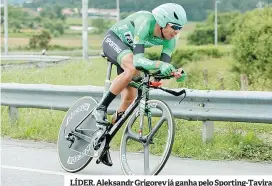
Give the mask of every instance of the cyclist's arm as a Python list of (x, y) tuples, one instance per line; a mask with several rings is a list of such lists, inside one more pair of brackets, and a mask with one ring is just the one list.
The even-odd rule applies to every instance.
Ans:
[(174, 51), (176, 44), (176, 39), (174, 38), (168, 41), (169, 40), (166, 40), (164, 42), (163, 47), (161, 55), (160, 60), (164, 62), (170, 63), (171, 59), (172, 52)]
[(150, 60), (144, 57), (144, 49), (145, 51), (144, 43), (147, 37), (149, 36), (150, 26), (151, 23), (150, 20), (144, 18), (144, 17), (140, 17), (134, 21), (135, 26), (134, 41), (133, 59), (133, 63), (136, 68), (141, 69), (139, 68), (143, 68), (146, 70), (154, 70), (158, 68), (161, 64), (161, 62), (160, 61), (156, 61)]

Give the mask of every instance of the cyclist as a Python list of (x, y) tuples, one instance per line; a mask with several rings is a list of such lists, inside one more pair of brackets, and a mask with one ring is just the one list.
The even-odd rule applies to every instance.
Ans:
[[(175, 49), (177, 35), (180, 31), (187, 21), (186, 12), (182, 6), (174, 3), (167, 3), (159, 6), (152, 10), (152, 12), (146, 11), (141, 11), (134, 13), (112, 26), (106, 34), (102, 44), (104, 54), (117, 66), (117, 72), (118, 76), (114, 79), (109, 90), (99, 103), (94, 113), (94, 115), (99, 127), (103, 128), (112, 124), (106, 119), (107, 109), (109, 105), (120, 92), (121, 94), (121, 104), (114, 117), (112, 123), (116, 122), (120, 119), (124, 112), (136, 97), (137, 92), (135, 88), (127, 86), (133, 78), (139, 75), (139, 69), (152, 70), (160, 70), (163, 75), (168, 75), (177, 70), (170, 63), (172, 51)], [(160, 45), (163, 47), (161, 54), (160, 61), (156, 61), (150, 60), (144, 57), (144, 52), (145, 48)], [(112, 166), (110, 155), (108, 150), (101, 159), (101, 162), (108, 166)], [(185, 77), (181, 75), (182, 69), (179, 69), (174, 75), (177, 81), (183, 81)]]

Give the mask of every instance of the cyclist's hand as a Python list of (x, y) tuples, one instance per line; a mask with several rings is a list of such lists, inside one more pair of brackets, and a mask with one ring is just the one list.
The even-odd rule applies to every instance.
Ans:
[(169, 76), (171, 73), (172, 72), (176, 70), (173, 65), (170, 64), (165, 62), (162, 62), (161, 66), (160, 64), (160, 70), (162, 75), (167, 76)]
[(186, 79), (187, 75), (185, 71), (181, 68), (178, 69), (174, 72), (172, 72), (172, 75), (175, 76), (177, 82), (182, 82)]

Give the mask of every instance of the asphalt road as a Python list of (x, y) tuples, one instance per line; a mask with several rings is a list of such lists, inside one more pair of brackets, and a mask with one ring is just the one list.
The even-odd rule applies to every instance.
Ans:
[[(58, 156), (56, 146), (56, 144), (23, 140), (17, 140), (6, 138), (1, 138), (1, 186), (8, 186), (59, 186), (64, 185), (64, 175), (73, 175), (77, 174), (90, 176), (95, 175), (121, 175), (123, 174), (120, 166), (119, 153), (118, 151), (111, 151), (111, 154), (114, 165), (112, 167), (108, 167), (102, 164), (97, 165), (94, 160), (83, 170), (77, 173), (73, 174), (68, 173), (63, 170), (58, 161)], [(168, 161), (165, 167), (159, 175), (272, 175), (272, 164), (264, 163), (252, 163), (240, 161), (205, 161), (179, 158), (171, 156)], [(142, 166), (141, 164), (143, 157), (141, 154), (130, 154), (130, 162), (136, 170), (141, 170)], [(157, 156), (153, 158), (156, 160)]]

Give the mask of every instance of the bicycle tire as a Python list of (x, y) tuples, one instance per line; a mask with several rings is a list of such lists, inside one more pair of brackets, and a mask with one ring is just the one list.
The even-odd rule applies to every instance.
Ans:
[[(164, 149), (162, 161), (159, 164), (154, 170), (147, 174), (148, 175), (158, 175), (161, 171), (165, 165), (171, 153), (174, 141), (175, 131), (175, 124), (173, 115), (171, 110), (168, 105), (164, 102), (160, 100), (147, 100), (147, 105), (153, 105), (160, 108), (161, 109), (167, 114), (166, 119), (167, 117), (167, 123), (169, 136), (167, 138), (167, 144), (165, 149)], [(121, 141), (120, 146), (120, 158), (121, 166), (122, 170), (125, 175), (134, 175), (134, 173), (131, 169), (127, 161), (127, 155), (126, 157), (127, 151), (127, 147), (126, 149), (128, 139), (130, 139), (131, 131), (132, 126), (136, 120), (138, 116), (138, 109), (133, 112), (128, 121), (124, 130)]]

